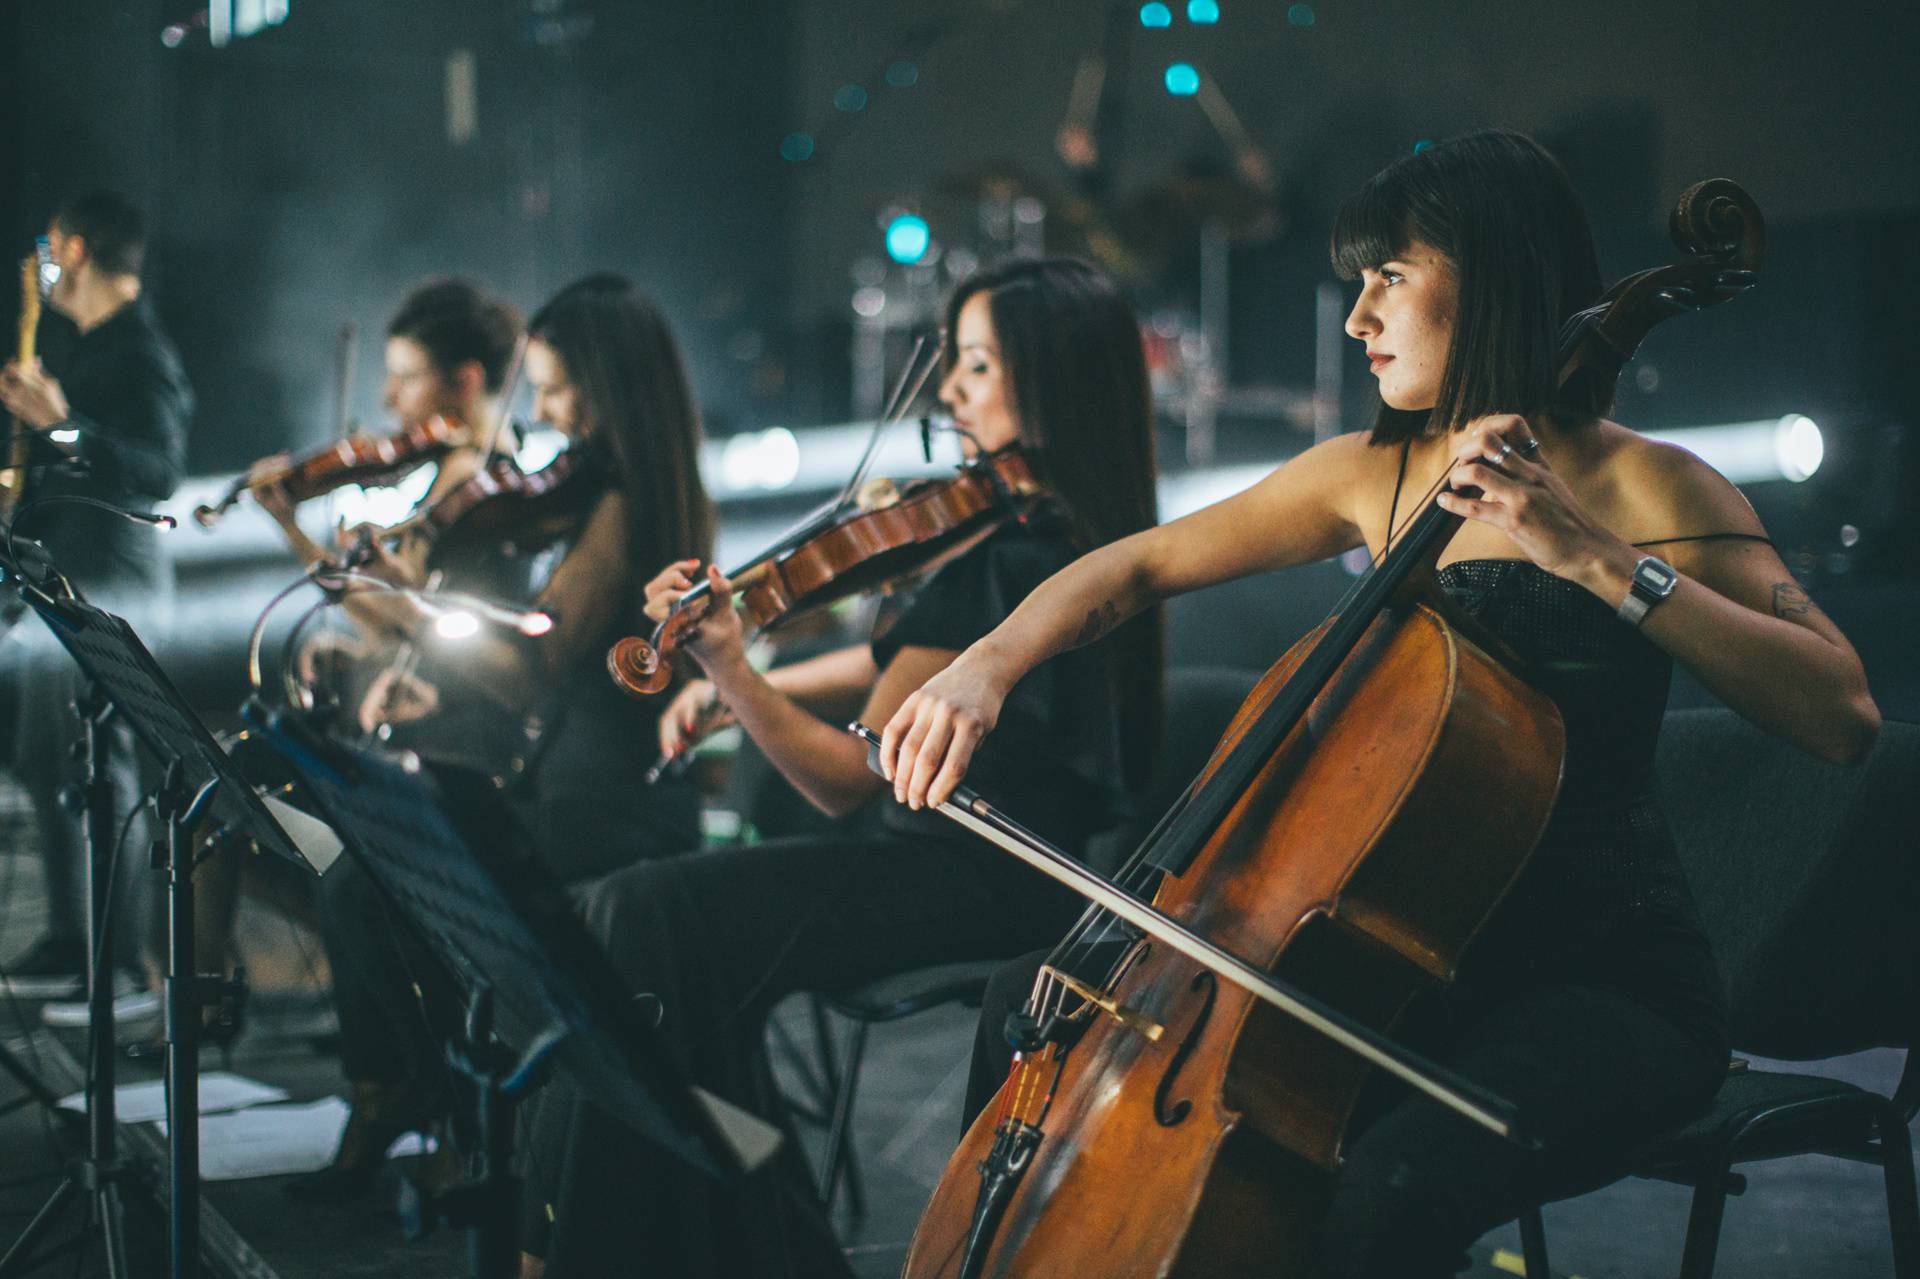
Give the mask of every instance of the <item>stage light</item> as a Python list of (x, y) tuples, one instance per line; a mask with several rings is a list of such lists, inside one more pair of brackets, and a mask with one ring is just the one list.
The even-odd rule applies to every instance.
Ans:
[(1798, 483), (1810, 479), (1825, 459), (1823, 434), (1812, 420), (1798, 413), (1772, 419), (1644, 433), (1650, 438), (1674, 444), (1691, 451), (1732, 483), (1739, 484), (1785, 480)]
[(1315, 25), (1316, 15), (1312, 5), (1305, 3), (1294, 3), (1287, 8), (1287, 20), (1290, 25), (1300, 28), (1309, 28)]
[(1173, 63), (1166, 69), (1164, 80), (1167, 91), (1173, 96), (1191, 96), (1197, 93), (1200, 83), (1200, 74), (1192, 65), (1185, 63)]
[(797, 163), (807, 161), (815, 152), (815, 139), (809, 134), (802, 131), (788, 134), (782, 141), (779, 148), (781, 157), (790, 162)]
[(929, 224), (922, 218), (911, 214), (900, 214), (888, 224), (885, 235), (886, 248), (889, 256), (897, 263), (906, 264), (918, 263), (926, 254), (931, 244)]
[(1803, 482), (1817, 471), (1824, 457), (1824, 440), (1818, 425), (1803, 415), (1793, 414), (1781, 419), (1775, 431), (1775, 453), (1781, 475), (1792, 482)]
[(884, 73), (885, 82), (892, 88), (901, 89), (912, 87), (917, 83), (919, 76), (917, 64), (907, 60), (899, 60), (890, 65)]
[(435, 634), (442, 639), (455, 641), (471, 638), (480, 631), (480, 620), (470, 612), (456, 610), (442, 613), (434, 619), (433, 626)]
[(862, 86), (855, 84), (845, 84), (836, 91), (833, 98), (833, 105), (839, 110), (846, 113), (856, 113), (864, 109), (868, 102), (868, 93)]
[(883, 288), (871, 284), (857, 289), (852, 296), (851, 305), (856, 314), (866, 319), (874, 319), (882, 314), (886, 306), (886, 294)]
[(1196, 25), (1212, 25), (1219, 21), (1221, 14), (1220, 6), (1217, 0), (1188, 0), (1187, 15), (1190, 22)]
[(721, 472), (726, 489), (733, 493), (778, 491), (790, 487), (798, 476), (801, 462), (798, 442), (792, 431), (782, 427), (774, 427), (762, 432), (737, 435), (727, 440), (722, 451)]
[(515, 464), (525, 473), (532, 474), (543, 469), (557, 458), (568, 446), (568, 438), (559, 431), (550, 427), (536, 426), (525, 430), (521, 445), (514, 453)]
[(1151, 29), (1170, 28), (1172, 21), (1172, 12), (1168, 5), (1157, 0), (1143, 4), (1139, 11), (1139, 18), (1142, 26)]

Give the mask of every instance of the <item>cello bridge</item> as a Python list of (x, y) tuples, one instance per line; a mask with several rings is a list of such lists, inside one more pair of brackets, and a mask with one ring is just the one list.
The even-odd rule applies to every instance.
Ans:
[(1165, 1034), (1164, 1027), (1139, 1012), (1120, 1003), (1108, 994), (1058, 970), (1054, 970), (1052, 976), (1088, 1006), (1099, 1010), (1123, 1026), (1142, 1035), (1150, 1041), (1156, 1042)]

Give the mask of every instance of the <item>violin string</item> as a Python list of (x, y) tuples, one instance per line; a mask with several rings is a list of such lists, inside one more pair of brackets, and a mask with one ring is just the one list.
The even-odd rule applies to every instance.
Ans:
[(900, 376), (876, 423), (860, 460), (835, 504), (842, 507), (854, 498), (877, 459), (880, 442), (888, 429), (899, 421), (906, 411), (917, 399), (938, 362), (937, 350), (922, 364), (922, 357), (933, 334), (922, 333), (916, 340)]

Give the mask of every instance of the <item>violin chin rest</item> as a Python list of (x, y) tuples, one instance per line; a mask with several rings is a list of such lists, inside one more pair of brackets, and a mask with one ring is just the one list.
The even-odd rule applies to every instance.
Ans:
[(671, 679), (671, 668), (661, 660), (659, 654), (647, 640), (638, 636), (629, 636), (618, 641), (609, 649), (606, 661), (609, 674), (617, 686), (630, 696), (641, 697), (656, 694), (665, 689)]

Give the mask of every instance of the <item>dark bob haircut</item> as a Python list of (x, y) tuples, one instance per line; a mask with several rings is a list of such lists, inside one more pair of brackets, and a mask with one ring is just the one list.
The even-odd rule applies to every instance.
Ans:
[(1603, 286), (1586, 211), (1560, 163), (1536, 142), (1516, 132), (1486, 131), (1455, 138), (1402, 158), (1375, 175), (1345, 202), (1336, 217), (1330, 245), (1333, 267), (1343, 280), (1403, 255), (1416, 239), (1443, 253), (1456, 268), (1460, 289), (1453, 338), (1437, 400), (1431, 410), (1398, 410), (1381, 403), (1370, 439), (1378, 445), (1458, 429), (1486, 413), (1549, 414), (1570, 422), (1592, 420), (1611, 409), (1612, 386), (1593, 388), (1575, 402), (1562, 397), (1557, 386), (1559, 332), (1567, 318), (1597, 301)]
[(451, 378), (457, 369), (471, 360), (481, 367), (486, 391), (493, 394), (499, 393), (521, 329), (520, 316), (510, 304), (488, 297), (475, 283), (458, 277), (428, 281), (409, 292), (387, 327), (387, 336), (418, 342), (441, 377)]
[(83, 240), (88, 254), (97, 269), (108, 274), (137, 276), (142, 271), (147, 243), (146, 223), (141, 211), (128, 199), (112, 191), (98, 190), (77, 196), (63, 204), (53, 216), (52, 223), (62, 234)]
[[(985, 295), (1021, 441), (1061, 503), (1084, 551), (1152, 526), (1158, 520), (1151, 394), (1138, 318), (1110, 277), (1077, 258), (1015, 259), (976, 273), (957, 285), (946, 303), (943, 359), (948, 370), (958, 362), (957, 335), (960, 310), (975, 296)], [(1162, 643), (1158, 610), (1149, 610), (1113, 632), (1128, 781), (1142, 785), (1159, 735)]]

